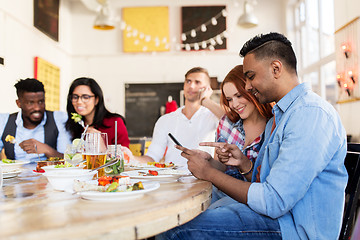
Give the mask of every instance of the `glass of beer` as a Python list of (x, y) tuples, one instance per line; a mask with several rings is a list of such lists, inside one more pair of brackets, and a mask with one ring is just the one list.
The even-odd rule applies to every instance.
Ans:
[[(107, 152), (108, 145), (108, 141), (107, 134), (105, 133), (86, 133), (84, 147), (84, 154), (86, 158), (87, 169), (93, 169), (105, 164)], [(103, 168), (99, 170), (98, 171), (98, 176), (100, 177), (106, 175), (104, 174), (104, 170)]]

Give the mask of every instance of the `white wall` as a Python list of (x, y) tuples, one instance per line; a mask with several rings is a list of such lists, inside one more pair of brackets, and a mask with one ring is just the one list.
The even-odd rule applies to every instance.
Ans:
[(73, 54), (73, 77), (88, 76), (95, 78), (101, 85), (105, 94), (107, 104), (110, 110), (124, 114), (124, 83), (137, 82), (183, 82), (184, 74), (190, 67), (199, 66), (207, 68), (212, 76), (217, 76), (220, 82), (224, 78), (228, 71), (237, 64), (241, 64), (242, 60), (238, 54), (241, 47), (249, 38), (259, 33), (273, 31), (285, 32), (284, 9), (283, 0), (258, 0), (254, 11), (259, 20), (259, 26), (251, 29), (244, 29), (237, 26), (237, 20), (243, 12), (243, 1), (225, 0), (181, 0), (177, 1), (157, 0), (120, 0), (114, 0), (110, 3), (117, 14), (121, 15), (121, 7), (146, 6), (169, 6), (170, 40), (175, 36), (178, 40), (181, 33), (181, 6), (187, 6), (226, 5), (228, 13), (227, 22), (227, 28), (230, 33), (227, 43), (228, 49), (212, 52), (207, 51), (193, 52), (176, 51), (173, 45), (170, 52), (146, 53), (131, 54), (122, 52), (122, 37), (120, 27), (110, 31), (93, 30), (92, 26), (96, 14), (85, 8), (79, 1), (72, 1), (71, 11), (73, 16), (72, 32)]
[[(61, 71), (60, 75), (61, 83), (60, 97), (62, 100), (60, 104), (61, 109), (65, 109), (66, 89), (68, 87), (63, 84), (63, 79), (69, 79), (71, 71), (70, 64), (71, 57), (69, 54), (70, 45), (66, 38), (70, 39), (67, 28), (60, 28), (60, 41), (56, 42), (49, 38), (33, 27), (33, 1), (23, 0), (14, 0), (10, 1), (1, 1), (0, 6), (0, 56), (5, 57), (5, 66), (0, 65), (0, 83), (1, 81), (0, 93), (1, 99), (0, 112), (11, 112), (19, 110), (15, 104), (16, 96), (16, 92), (14, 86), (17, 80), (30, 77), (34, 77), (34, 57), (38, 56), (60, 67)], [(62, 18), (59, 26), (70, 25), (67, 21), (72, 18), (66, 8), (62, 8)]]
[(109, 31), (99, 31), (92, 28), (95, 17), (95, 13), (86, 8), (79, 0), (62, 0), (60, 8), (59, 42), (55, 42), (33, 27), (33, 1), (25, 0), (16, 0), (6, 1), (0, 0), (0, 56), (5, 57), (5, 66), (0, 65), (1, 99), (0, 112), (10, 112), (18, 110), (15, 104), (16, 97), (14, 84), (19, 78), (33, 77), (33, 60), (35, 56), (41, 57), (55, 65), (59, 66), (61, 70), (60, 108), (65, 111), (67, 91), (71, 81), (80, 76), (87, 76), (92, 77), (98, 81), (102, 87), (106, 97), (107, 106), (110, 110), (124, 114), (124, 82), (176, 82), (183, 81), (184, 73), (193, 66), (202, 66), (207, 68), (212, 76), (217, 76), (220, 82), (230, 69), (236, 65), (242, 63), (242, 59), (238, 55), (240, 49), (244, 42), (258, 33), (276, 31), (286, 33), (284, 0), (258, 0), (254, 11), (259, 20), (259, 26), (251, 29), (244, 29), (237, 26), (237, 20), (243, 12), (243, 0), (136, 0), (110, 0), (114, 10), (120, 15), (122, 7), (141, 6), (169, 6), (170, 38), (181, 36), (181, 6), (188, 6), (226, 5), (228, 10), (227, 27), (229, 34), (227, 41), (228, 49), (219, 51), (188, 52), (176, 51), (173, 45), (170, 52), (128, 54), (122, 52), (122, 38), (120, 28)]
[[(344, 126), (348, 134), (352, 134), (352, 141), (360, 142), (360, 110), (359, 112), (360, 106), (360, 100), (355, 102), (351, 102), (347, 103), (339, 104), (338, 109), (340, 115)], [(347, 23), (360, 15), (360, 4), (359, 0), (335, 0), (335, 29), (338, 29), (343, 26)]]

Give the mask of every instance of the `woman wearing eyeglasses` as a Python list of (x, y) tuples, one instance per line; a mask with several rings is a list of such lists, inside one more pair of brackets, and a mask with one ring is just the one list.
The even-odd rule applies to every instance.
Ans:
[(130, 142), (128, 137), (128, 133), (125, 125), (124, 118), (118, 114), (109, 112), (105, 107), (103, 93), (97, 82), (91, 78), (82, 77), (74, 80), (70, 87), (67, 100), (67, 107), (68, 119), (66, 123), (66, 128), (71, 134), (73, 139), (79, 138), (84, 130), (82, 126), (71, 119), (71, 113), (77, 113), (81, 115), (85, 125), (89, 125), (87, 132), (100, 132), (107, 133), (109, 144), (115, 144), (115, 121), (117, 121), (117, 144), (128, 147)]

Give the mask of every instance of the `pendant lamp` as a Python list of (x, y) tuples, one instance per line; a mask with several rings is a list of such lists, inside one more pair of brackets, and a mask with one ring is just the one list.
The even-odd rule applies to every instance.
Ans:
[(102, 30), (110, 30), (115, 28), (115, 24), (113, 19), (112, 16), (107, 0), (97, 0), (98, 4), (99, 2), (101, 6), (99, 11), (96, 17), (93, 28), (95, 29)]
[(245, 0), (244, 3), (244, 12), (240, 17), (238, 21), (238, 25), (245, 28), (249, 28), (256, 27), (258, 24), (258, 20), (256, 16), (255, 16), (253, 12), (248, 9), (249, 8), (249, 4), (248, 1)]

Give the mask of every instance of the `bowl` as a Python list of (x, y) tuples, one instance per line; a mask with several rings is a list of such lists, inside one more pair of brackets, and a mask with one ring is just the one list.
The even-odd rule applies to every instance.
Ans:
[(29, 161), (14, 160), (16, 161), (13, 163), (3, 163), (0, 159), (0, 165), (2, 169), (3, 172), (11, 172), (15, 170), (20, 168), (22, 165), (30, 163)]
[(54, 171), (46, 172), (42, 175), (46, 177), (47, 177), (48, 180), (53, 189), (61, 191), (73, 192), (73, 186), (74, 180), (87, 181), (92, 180), (94, 176), (98, 173), (97, 172), (85, 169), (71, 169), (73, 170), (61, 171)]
[(66, 167), (58, 168), (54, 167), (57, 165), (48, 165), (50, 166), (45, 166), (41, 168), (46, 172), (61, 171), (74, 170), (83, 169), (83, 167)]

